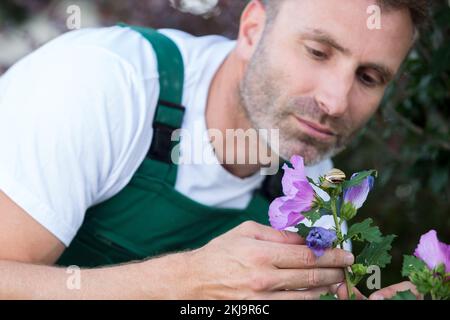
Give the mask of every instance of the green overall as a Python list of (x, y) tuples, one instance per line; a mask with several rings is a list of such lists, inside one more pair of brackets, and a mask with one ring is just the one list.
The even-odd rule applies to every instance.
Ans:
[(93, 267), (109, 265), (144, 259), (166, 253), (198, 248), (245, 221), (251, 220), (268, 225), (268, 207), (271, 200), (280, 194), (280, 179), (279, 175), (266, 179), (262, 190), (256, 190), (250, 203), (245, 210), (216, 208), (203, 205), (174, 190), (178, 167), (170, 160), (171, 150), (174, 144), (171, 140), (171, 133), (182, 126), (184, 109), (181, 105), (183, 92), (184, 74), (184, 66), (181, 54), (174, 42), (157, 31), (140, 27), (131, 27), (149, 41), (156, 53), (160, 78), (160, 95), (153, 123), (154, 135), (148, 155), (136, 172), (128, 185), (112, 198), (88, 210), (83, 223), (72, 243), (65, 251), (57, 263), (62, 266), (75, 265), (82, 267)]

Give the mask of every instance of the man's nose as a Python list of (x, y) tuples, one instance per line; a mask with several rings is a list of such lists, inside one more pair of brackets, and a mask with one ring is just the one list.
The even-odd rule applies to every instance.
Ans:
[(320, 91), (316, 97), (318, 104), (322, 111), (333, 117), (339, 117), (343, 115), (347, 110), (349, 106), (349, 96), (354, 83), (354, 74), (344, 75), (341, 74), (333, 77), (328, 76), (321, 81)]

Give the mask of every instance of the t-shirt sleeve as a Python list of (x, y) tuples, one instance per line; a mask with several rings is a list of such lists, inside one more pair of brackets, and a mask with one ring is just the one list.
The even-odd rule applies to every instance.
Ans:
[(119, 192), (128, 182), (144, 158), (152, 137), (151, 125), (159, 89), (157, 76), (143, 77), (132, 64), (110, 50), (98, 46), (66, 43), (57, 40), (51, 44), (40, 49), (13, 66), (0, 80), (0, 189), (32, 217), (68, 246), (81, 226), (87, 209)]

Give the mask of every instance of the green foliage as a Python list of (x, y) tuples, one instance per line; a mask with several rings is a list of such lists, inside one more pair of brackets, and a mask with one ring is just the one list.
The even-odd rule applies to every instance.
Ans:
[(430, 295), (432, 299), (439, 300), (445, 299), (446, 300), (450, 299), (450, 281), (444, 281), (445, 275), (437, 273), (435, 270), (433, 271), (427, 268), (424, 268), (421, 270), (411, 272), (409, 276), (410, 281), (414, 284), (419, 292), (424, 295)]
[(382, 242), (382, 234), (377, 226), (372, 226), (373, 221), (370, 217), (362, 222), (354, 224), (350, 227), (346, 236), (346, 240), (350, 239), (355, 241)]
[(297, 232), (302, 238), (306, 238), (309, 233), (310, 232), (312, 228), (308, 227), (307, 226), (303, 224), (299, 224), (297, 227), (298, 231)]
[(365, 266), (362, 264), (355, 264), (351, 266), (352, 271), (353, 275), (358, 276), (358, 277), (365, 276), (367, 273), (367, 266)]
[(320, 300), (338, 300), (338, 298), (334, 295), (329, 293), (325, 295), (321, 295), (320, 297)]
[(381, 241), (377, 242), (369, 243), (363, 250), (356, 258), (356, 263), (365, 265), (366, 266), (377, 265), (383, 268), (391, 262), (391, 256), (389, 252), (392, 248), (392, 243), (396, 236), (394, 235), (388, 235), (390, 236), (383, 237)]
[(322, 216), (322, 215), (319, 208), (314, 208), (307, 212), (303, 212), (302, 215), (307, 219), (311, 221), (312, 225), (314, 225)]
[[(367, 273), (369, 266), (377, 266), (383, 268), (390, 263), (391, 259), (390, 251), (392, 247), (392, 242), (396, 236), (394, 235), (383, 237), (378, 227), (372, 226), (373, 220), (368, 218), (364, 221), (350, 226), (347, 235), (343, 235), (342, 228), (343, 223), (347, 222), (355, 216), (358, 211), (354, 208), (350, 211), (347, 205), (342, 205), (344, 193), (344, 185), (350, 188), (360, 185), (371, 175), (377, 175), (376, 170), (371, 170), (357, 173), (353, 179), (349, 180), (345, 180), (345, 173), (335, 168), (323, 176), (319, 176), (319, 188), (328, 193), (330, 197), (330, 201), (325, 201), (317, 198), (313, 209), (303, 215), (312, 221), (312, 225), (324, 214), (332, 214), (335, 226), (334, 229), (336, 232), (336, 240), (331, 246), (328, 242), (324, 248), (337, 247), (343, 248), (343, 243), (348, 240), (354, 240), (368, 244), (356, 258), (356, 263), (351, 268), (351, 272), (346, 268), (344, 269), (346, 288), (351, 300), (357, 298), (353, 293), (353, 288), (364, 278)], [(311, 229), (303, 224), (297, 225), (299, 234), (304, 237), (307, 237)], [(368, 185), (366, 191), (359, 190), (360, 193), (370, 192)], [(324, 296), (323, 299), (335, 299), (331, 296)]]
[(409, 290), (401, 292), (397, 292), (391, 299), (388, 300), (417, 300), (416, 296)]
[(343, 188), (346, 189), (361, 184), (364, 180), (365, 179), (370, 176), (373, 175), (376, 177), (378, 174), (376, 170), (369, 170), (367, 171), (363, 171), (357, 174), (357, 176), (350, 180), (345, 181), (342, 185)]
[(424, 262), (421, 260), (413, 256), (408, 255), (404, 255), (404, 259), (402, 271), (402, 276), (407, 277), (408, 277), (414, 272), (418, 272), (419, 270), (423, 270), (426, 266)]
[(402, 275), (409, 278), (411, 282), (415, 285), (418, 291), (425, 296), (430, 295), (434, 299), (450, 299), (450, 281), (448, 280), (450, 275), (445, 273), (445, 267), (443, 264), (435, 268), (435, 270), (430, 270), (423, 261), (413, 256), (409, 256), (405, 255), (403, 264)]

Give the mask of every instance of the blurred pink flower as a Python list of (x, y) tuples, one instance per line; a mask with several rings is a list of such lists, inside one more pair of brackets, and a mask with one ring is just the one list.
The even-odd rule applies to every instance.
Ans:
[(315, 197), (315, 191), (309, 183), (304, 172), (304, 162), (302, 157), (298, 156), (293, 156), (291, 159), (292, 168), (288, 167), (286, 164), (283, 166), (284, 174), (282, 181), (283, 192), (285, 196), (275, 199), (271, 204), (269, 208), (269, 219), (271, 224), (275, 229), (282, 230), (295, 226), (304, 219), (302, 213), (311, 210)]
[(432, 270), (443, 263), (445, 266), (446, 273), (450, 273), (450, 245), (440, 242), (437, 237), (437, 232), (434, 230), (432, 230), (422, 236), (419, 244), (415, 251), (414, 255), (426, 263), (428, 267)]

